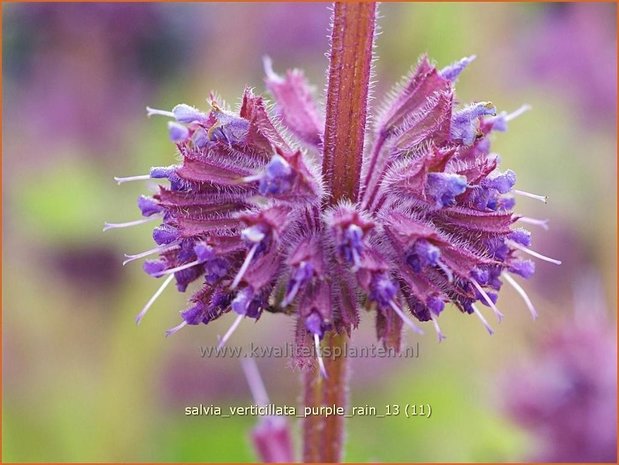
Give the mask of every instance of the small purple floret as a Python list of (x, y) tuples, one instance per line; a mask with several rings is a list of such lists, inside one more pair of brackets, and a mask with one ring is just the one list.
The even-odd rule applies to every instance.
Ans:
[(185, 126), (176, 122), (170, 121), (168, 124), (168, 130), (170, 139), (175, 143), (179, 143), (183, 142), (188, 139), (190, 134), (189, 129)]
[(200, 122), (206, 120), (207, 116), (195, 108), (186, 104), (178, 104), (173, 108), (172, 112), (179, 123), (183, 123), (188, 124), (194, 122)]
[(282, 194), (286, 193), (291, 189), (294, 175), (294, 173), (289, 164), (284, 158), (276, 154), (265, 167), (265, 171), (259, 183), (259, 193), (266, 196), (270, 194)]
[(436, 206), (440, 208), (454, 205), (456, 202), (455, 198), (466, 191), (467, 185), (466, 177), (460, 175), (449, 173), (430, 173), (427, 178), (426, 193), (430, 197), (435, 201)]
[(138, 208), (140, 209), (143, 216), (148, 217), (163, 211), (163, 208), (159, 205), (157, 201), (152, 198), (141, 195), (138, 199)]

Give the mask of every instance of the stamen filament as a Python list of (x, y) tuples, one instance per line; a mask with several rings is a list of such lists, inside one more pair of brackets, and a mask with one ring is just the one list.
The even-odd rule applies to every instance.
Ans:
[(508, 122), (520, 116), (526, 112), (532, 109), (532, 108), (529, 104), (525, 104), (513, 112), (505, 116), (505, 121)]
[(105, 223), (103, 230), (104, 232), (113, 229), (117, 229), (130, 227), (139, 225), (147, 223), (161, 218), (158, 216), (152, 216), (147, 218), (146, 218), (129, 222), (121, 223)]
[(252, 175), (241, 178), (241, 182), (244, 183), (249, 183), (261, 180), (263, 176), (262, 174), (254, 174), (256, 175)]
[(146, 304), (137, 316), (136, 319), (136, 324), (139, 325), (142, 319), (156, 300), (170, 283), (175, 276), (171, 275), (164, 281), (160, 287)]
[(237, 328), (241, 322), (245, 315), (239, 313), (231, 326), (225, 334), (220, 340), (218, 345), (217, 348), (218, 351), (221, 350), (231, 336)]
[(423, 330), (413, 323), (413, 321), (405, 315), (400, 307), (392, 300), (390, 300), (389, 303), (391, 307), (407, 326), (408, 326), (415, 332), (421, 335), (424, 334)]
[(174, 327), (167, 330), (166, 329), (165, 336), (168, 337), (174, 334), (187, 325), (187, 323), (186, 321), (182, 321), (181, 323)]
[(500, 323), (504, 317), (504, 315), (496, 306), (489, 296), (481, 286), (476, 280), (471, 278), (471, 281), (476, 288), (493, 311), (497, 318)]
[(438, 340), (439, 344), (442, 340), (446, 339), (446, 337), (442, 332), (438, 323), (437, 317), (435, 315), (431, 315), (431, 318), (438, 337)]
[(135, 254), (124, 254), (127, 260), (123, 261), (123, 266), (131, 262), (148, 256), (157, 253), (163, 253), (173, 249), (176, 245), (170, 247), (166, 245), (163, 247), (159, 246), (141, 253)]
[(447, 276), (448, 282), (451, 283), (453, 282), (453, 272), (439, 259), (437, 259), (437, 265)]
[(288, 306), (296, 296), (299, 290), (301, 285), (300, 281), (295, 281), (295, 283), (290, 291), (284, 298), (281, 304), (283, 308), (284, 307)]
[(169, 269), (153, 275), (155, 277), (159, 277), (165, 275), (171, 274), (172, 275), (177, 272), (190, 268), (197, 265), (201, 264), (203, 262), (200, 260), (195, 260), (195, 261), (173, 268)]
[(238, 285), (243, 277), (249, 266), (252, 259), (256, 252), (259, 245), (259, 241), (258, 243), (254, 244), (248, 253), (242, 265), (234, 279), (230, 289), (234, 290)]
[(152, 108), (147, 106), (146, 108), (148, 117), (155, 115), (164, 116), (168, 117), (175, 118), (174, 112), (162, 110)]
[(146, 174), (148, 175), (140, 175), (125, 177), (114, 177), (114, 179), (119, 185), (128, 182), (136, 181), (147, 180), (151, 179), (150, 174)]
[(316, 355), (320, 371), (324, 379), (328, 378), (327, 374), (323, 359), (320, 350), (320, 339), (318, 335), (319, 334), (314, 334), (313, 338), (314, 338), (315, 349), (316, 351)]
[(532, 302), (529, 297), (526, 293), (524, 289), (517, 283), (513, 277), (506, 273), (501, 274), (505, 279), (520, 295), (524, 301), (528, 308), (531, 314), (533, 319), (535, 319), (539, 316)]
[(542, 227), (545, 231), (549, 229), (548, 224), (549, 220), (547, 219), (542, 220), (523, 216), (519, 218), (515, 221), (517, 221)]
[(561, 265), (562, 261), (548, 257), (530, 249), (516, 242), (512, 241), (508, 241), (510, 245), (528, 254), (537, 258), (557, 265)]
[(484, 316), (474, 304), (471, 304), (472, 309), (473, 308), (474, 312), (478, 318), (479, 318), (486, 329), (490, 335), (494, 335), (494, 331), (493, 329), (488, 323)]
[(242, 367), (255, 403), (257, 405), (269, 405), (269, 398), (263, 381), (254, 358), (251, 357), (241, 360)]
[(547, 196), (540, 195), (531, 193), (525, 191), (514, 189), (512, 192), (515, 194), (534, 199), (542, 202), (546, 204), (548, 199)]

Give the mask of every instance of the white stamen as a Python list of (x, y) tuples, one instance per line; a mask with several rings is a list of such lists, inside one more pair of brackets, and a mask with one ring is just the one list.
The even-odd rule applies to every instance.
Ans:
[(152, 216), (150, 217), (134, 221), (122, 223), (105, 223), (103, 230), (104, 232), (113, 229), (117, 229), (130, 227), (139, 225), (154, 221), (154, 220), (158, 220), (162, 219), (158, 216)]
[(453, 274), (451, 270), (439, 259), (437, 259), (437, 264), (442, 271), (447, 275), (448, 282), (451, 283), (453, 282)]
[(545, 231), (549, 229), (548, 224), (549, 220), (547, 219), (542, 220), (522, 216), (524, 217), (519, 217), (517, 221), (542, 227)]
[(361, 262), (360, 257), (356, 249), (354, 247), (351, 249), (353, 261), (352, 271), (355, 272), (360, 268)]
[(114, 179), (119, 185), (127, 182), (136, 181), (147, 180), (151, 179), (150, 174), (146, 174), (148, 175), (140, 175), (125, 177), (114, 177)]
[(525, 104), (513, 112), (505, 116), (505, 121), (508, 122), (520, 116), (526, 112), (532, 109), (531, 105)]
[(262, 174), (258, 174), (254, 175), (248, 176), (241, 178), (241, 182), (244, 183), (249, 183), (261, 180), (263, 176)]
[(169, 337), (169, 336), (174, 334), (187, 325), (187, 323), (186, 321), (182, 321), (181, 323), (174, 327), (167, 330), (166, 329), (165, 336), (165, 337)]
[(165, 116), (168, 117), (175, 118), (174, 112), (162, 110), (152, 108), (147, 106), (146, 108), (148, 117), (155, 115)]
[(438, 340), (439, 344), (442, 340), (446, 339), (446, 337), (442, 332), (438, 323), (437, 317), (436, 316), (432, 314), (431, 317), (432, 321), (438, 337)]
[(557, 265), (561, 265), (562, 261), (548, 257), (530, 249), (516, 242), (512, 241), (508, 241), (510, 245), (528, 254), (537, 258)]
[(502, 277), (504, 277), (509, 284), (518, 292), (524, 301), (528, 308), (534, 320), (539, 316), (532, 302), (529, 297), (524, 290), (510, 275), (506, 273), (502, 273)]
[(156, 300), (170, 283), (175, 276), (171, 275), (164, 281), (160, 287), (146, 304), (137, 316), (136, 319), (136, 324), (139, 325), (142, 319), (153, 304)]
[(222, 338), (220, 338), (217, 348), (218, 351), (221, 350), (231, 336), (237, 328), (241, 322), (245, 315), (239, 313), (231, 326)]
[(489, 296), (476, 280), (471, 278), (471, 281), (476, 288), (493, 311), (497, 318), (500, 323), (504, 317), (503, 313), (499, 310)]
[(260, 405), (269, 405), (269, 398), (264, 384), (256, 363), (252, 357), (241, 360), (242, 367), (250, 389), (255, 404)]
[(248, 253), (242, 265), (234, 279), (230, 287), (233, 291), (237, 287), (243, 277), (249, 266), (251, 261), (257, 250), (259, 243), (255, 243), (252, 247)]
[(156, 274), (153, 274), (154, 277), (158, 277), (170, 274), (171, 276), (175, 273), (192, 267), (200, 264), (203, 262), (200, 260), (196, 260), (194, 261), (186, 264), (173, 268), (166, 270)]
[(285, 307), (289, 305), (296, 296), (300, 288), (301, 284), (300, 280), (297, 280), (288, 294), (286, 295), (281, 304), (282, 307)]
[(313, 338), (314, 338), (315, 349), (316, 351), (316, 355), (320, 371), (322, 375), (325, 380), (327, 378), (327, 374), (323, 359), (320, 350), (320, 339), (318, 335), (319, 334), (314, 334)]
[(531, 193), (525, 191), (514, 189), (512, 192), (515, 194), (534, 199), (542, 202), (546, 204), (548, 199), (547, 196), (540, 195)]
[(490, 335), (491, 335), (495, 332), (494, 331), (490, 325), (488, 323), (485, 318), (479, 310), (474, 304), (471, 304), (472, 309), (473, 307), (474, 312), (478, 317)]
[(163, 253), (173, 249), (176, 245), (171, 246), (167, 245), (165, 246), (160, 246), (141, 253), (135, 254), (125, 254), (126, 260), (122, 262), (123, 266), (131, 262), (148, 256), (157, 253)]
[(421, 335), (424, 334), (423, 330), (413, 323), (413, 321), (405, 315), (399, 306), (392, 300), (390, 300), (389, 303), (391, 307), (407, 326), (408, 326), (415, 332)]

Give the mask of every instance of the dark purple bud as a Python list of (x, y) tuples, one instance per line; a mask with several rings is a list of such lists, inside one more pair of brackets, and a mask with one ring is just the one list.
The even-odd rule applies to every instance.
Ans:
[(260, 315), (266, 303), (261, 295), (255, 295), (254, 291), (249, 287), (245, 287), (244, 289), (240, 290), (232, 301), (231, 306), (233, 311), (238, 314), (257, 319)]
[(484, 187), (492, 188), (497, 190), (500, 194), (505, 194), (511, 191), (514, 186), (516, 182), (516, 174), (512, 170), (508, 170), (504, 173), (499, 175), (492, 178), (486, 178), (482, 183)]
[(156, 277), (160, 277), (161, 273), (167, 269), (167, 266), (165, 262), (158, 260), (146, 260), (143, 265), (143, 270), (151, 276)]
[(153, 230), (153, 239), (158, 245), (169, 244), (175, 241), (179, 238), (179, 233), (177, 229), (167, 224), (164, 224), (157, 227)]
[(514, 209), (516, 202), (514, 197), (501, 197), (499, 200), (499, 208), (500, 210), (509, 211), (513, 209)]
[(282, 302), (282, 306), (287, 306), (293, 301), (301, 288), (303, 286), (313, 277), (314, 272), (314, 268), (311, 263), (303, 261), (296, 268), (291, 278), (288, 283), (286, 294)]
[(412, 248), (406, 259), (408, 263), (415, 272), (421, 272), (424, 267), (437, 264), (440, 257), (440, 249), (424, 239), (418, 239)]
[(535, 272), (535, 263), (531, 260), (514, 260), (509, 264), (508, 271), (512, 273), (517, 274), (525, 278), (531, 277)]
[(508, 237), (515, 242), (527, 247), (531, 245), (531, 233), (525, 229), (520, 228), (511, 232)]
[(319, 313), (314, 311), (305, 319), (305, 326), (308, 332), (312, 334), (317, 334), (321, 339), (324, 333), (323, 320)]
[(439, 297), (435, 296), (429, 296), (426, 301), (427, 306), (433, 314), (437, 316), (441, 313), (445, 306), (445, 302)]
[(442, 69), (439, 74), (442, 78), (449, 81), (454, 82), (462, 72), (477, 56), (473, 55), (468, 57), (465, 57), (454, 63)]
[(253, 292), (250, 287), (246, 287), (239, 291), (231, 303), (231, 307), (234, 312), (240, 315), (246, 315), (248, 307), (253, 297)]
[(360, 262), (360, 258), (363, 251), (363, 230), (355, 224), (350, 224), (344, 233), (343, 242), (337, 247), (346, 262), (355, 266), (359, 266)]
[(168, 179), (171, 174), (176, 170), (176, 166), (171, 166), (167, 167), (155, 167), (151, 168), (150, 173), (150, 177), (154, 179)]
[(436, 206), (439, 208), (451, 206), (456, 203), (455, 197), (465, 192), (467, 185), (466, 177), (460, 175), (448, 173), (431, 173), (427, 175), (426, 194), (435, 201)]
[(189, 136), (189, 129), (183, 125), (172, 121), (168, 122), (168, 131), (171, 141), (178, 143), (184, 142)]
[(198, 302), (193, 306), (186, 310), (181, 312), (181, 316), (186, 323), (190, 325), (198, 325), (203, 321), (204, 317), (205, 310), (205, 306), (202, 302)]
[(143, 216), (148, 217), (153, 215), (162, 211), (163, 209), (154, 199), (142, 195), (138, 199), (138, 206)]
[(505, 240), (502, 238), (494, 238), (487, 241), (488, 251), (492, 257), (497, 259), (501, 261), (505, 261), (511, 250), (505, 243)]
[(490, 276), (490, 274), (488, 270), (483, 268), (476, 267), (471, 270), (471, 276), (481, 285), (485, 285), (489, 282)]
[(193, 249), (198, 261), (205, 262), (216, 258), (216, 253), (212, 247), (203, 242), (199, 242), (194, 245)]
[(175, 272), (174, 274), (176, 281), (176, 287), (179, 292), (185, 292), (189, 284), (199, 278), (203, 272), (202, 267), (200, 266), (193, 266), (193, 267), (179, 271)]
[[(498, 297), (497, 293), (489, 291), (486, 291), (486, 293), (492, 302), (495, 304), (497, 303)], [(475, 294), (480, 302), (486, 306), (490, 306), (484, 297), (476, 290)]]
[(381, 273), (374, 276), (370, 285), (370, 299), (377, 302), (381, 308), (388, 308), (395, 297), (398, 290), (394, 282), (390, 279), (388, 275), (384, 273)]
[(290, 165), (284, 158), (279, 155), (274, 155), (270, 162), (266, 165), (264, 173), (259, 182), (259, 191), (261, 195), (278, 194), (283, 194), (287, 192), (291, 189), (295, 174)]

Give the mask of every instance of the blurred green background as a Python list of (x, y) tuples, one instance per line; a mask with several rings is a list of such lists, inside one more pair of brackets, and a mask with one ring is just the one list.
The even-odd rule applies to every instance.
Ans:
[[(145, 118), (145, 105), (167, 109), (179, 101), (205, 108), (209, 91), (216, 89), (228, 102), (236, 104), (246, 83), (263, 92), (261, 56), (270, 55), (278, 72), (288, 67), (302, 67), (319, 92), (324, 88), (329, 13), (325, 4), (11, 4), (3, 6), (3, 461), (255, 461), (248, 434), (256, 418), (184, 417), (184, 407), (198, 404), (243, 405), (253, 403), (238, 360), (201, 359), (200, 345), (212, 345), (231, 323), (228, 317), (207, 327), (189, 327), (166, 340), (164, 330), (176, 324), (187, 297), (168, 290), (138, 328), (133, 317), (159, 285), (133, 263), (122, 268), (123, 255), (152, 248), (149, 225), (102, 234), (103, 221), (123, 222), (139, 217), (135, 202), (145, 184), (116, 185), (112, 177), (146, 173), (151, 166), (169, 165), (176, 159), (162, 120)], [(448, 339), (439, 345), (431, 331), (423, 338), (407, 333), (406, 342), (421, 345), (418, 359), (352, 359), (351, 404), (381, 407), (387, 404), (430, 403), (434, 411), (430, 419), (353, 417), (348, 423), (346, 461), (524, 461), (536, 447), (536, 438), (505, 416), (499, 378), (515, 362), (529, 357), (531, 344), (572, 313), (573, 296), (587, 273), (601, 278), (612, 325), (616, 300), (616, 6), (612, 4), (382, 4), (373, 105), (426, 52), (442, 66), (469, 54), (479, 56), (457, 83), (459, 101), (491, 100), (500, 110), (512, 111), (525, 102), (534, 108), (494, 140), (494, 148), (502, 157), (502, 167), (518, 172), (518, 188), (550, 196), (548, 205), (520, 198), (518, 210), (528, 216), (551, 219), (549, 232), (532, 226), (535, 250), (563, 260), (561, 268), (539, 261), (537, 274), (525, 285), (542, 316), (534, 323), (514, 290), (504, 289), (499, 304), (507, 317), (490, 338), (477, 320), (449, 308), (440, 320)], [(285, 359), (258, 359), (272, 402), (297, 405), (300, 378)], [(286, 316), (266, 314), (259, 325), (241, 324), (233, 343), (291, 342), (294, 324)], [(374, 343), (373, 322), (366, 319), (354, 337), (358, 345)]]

